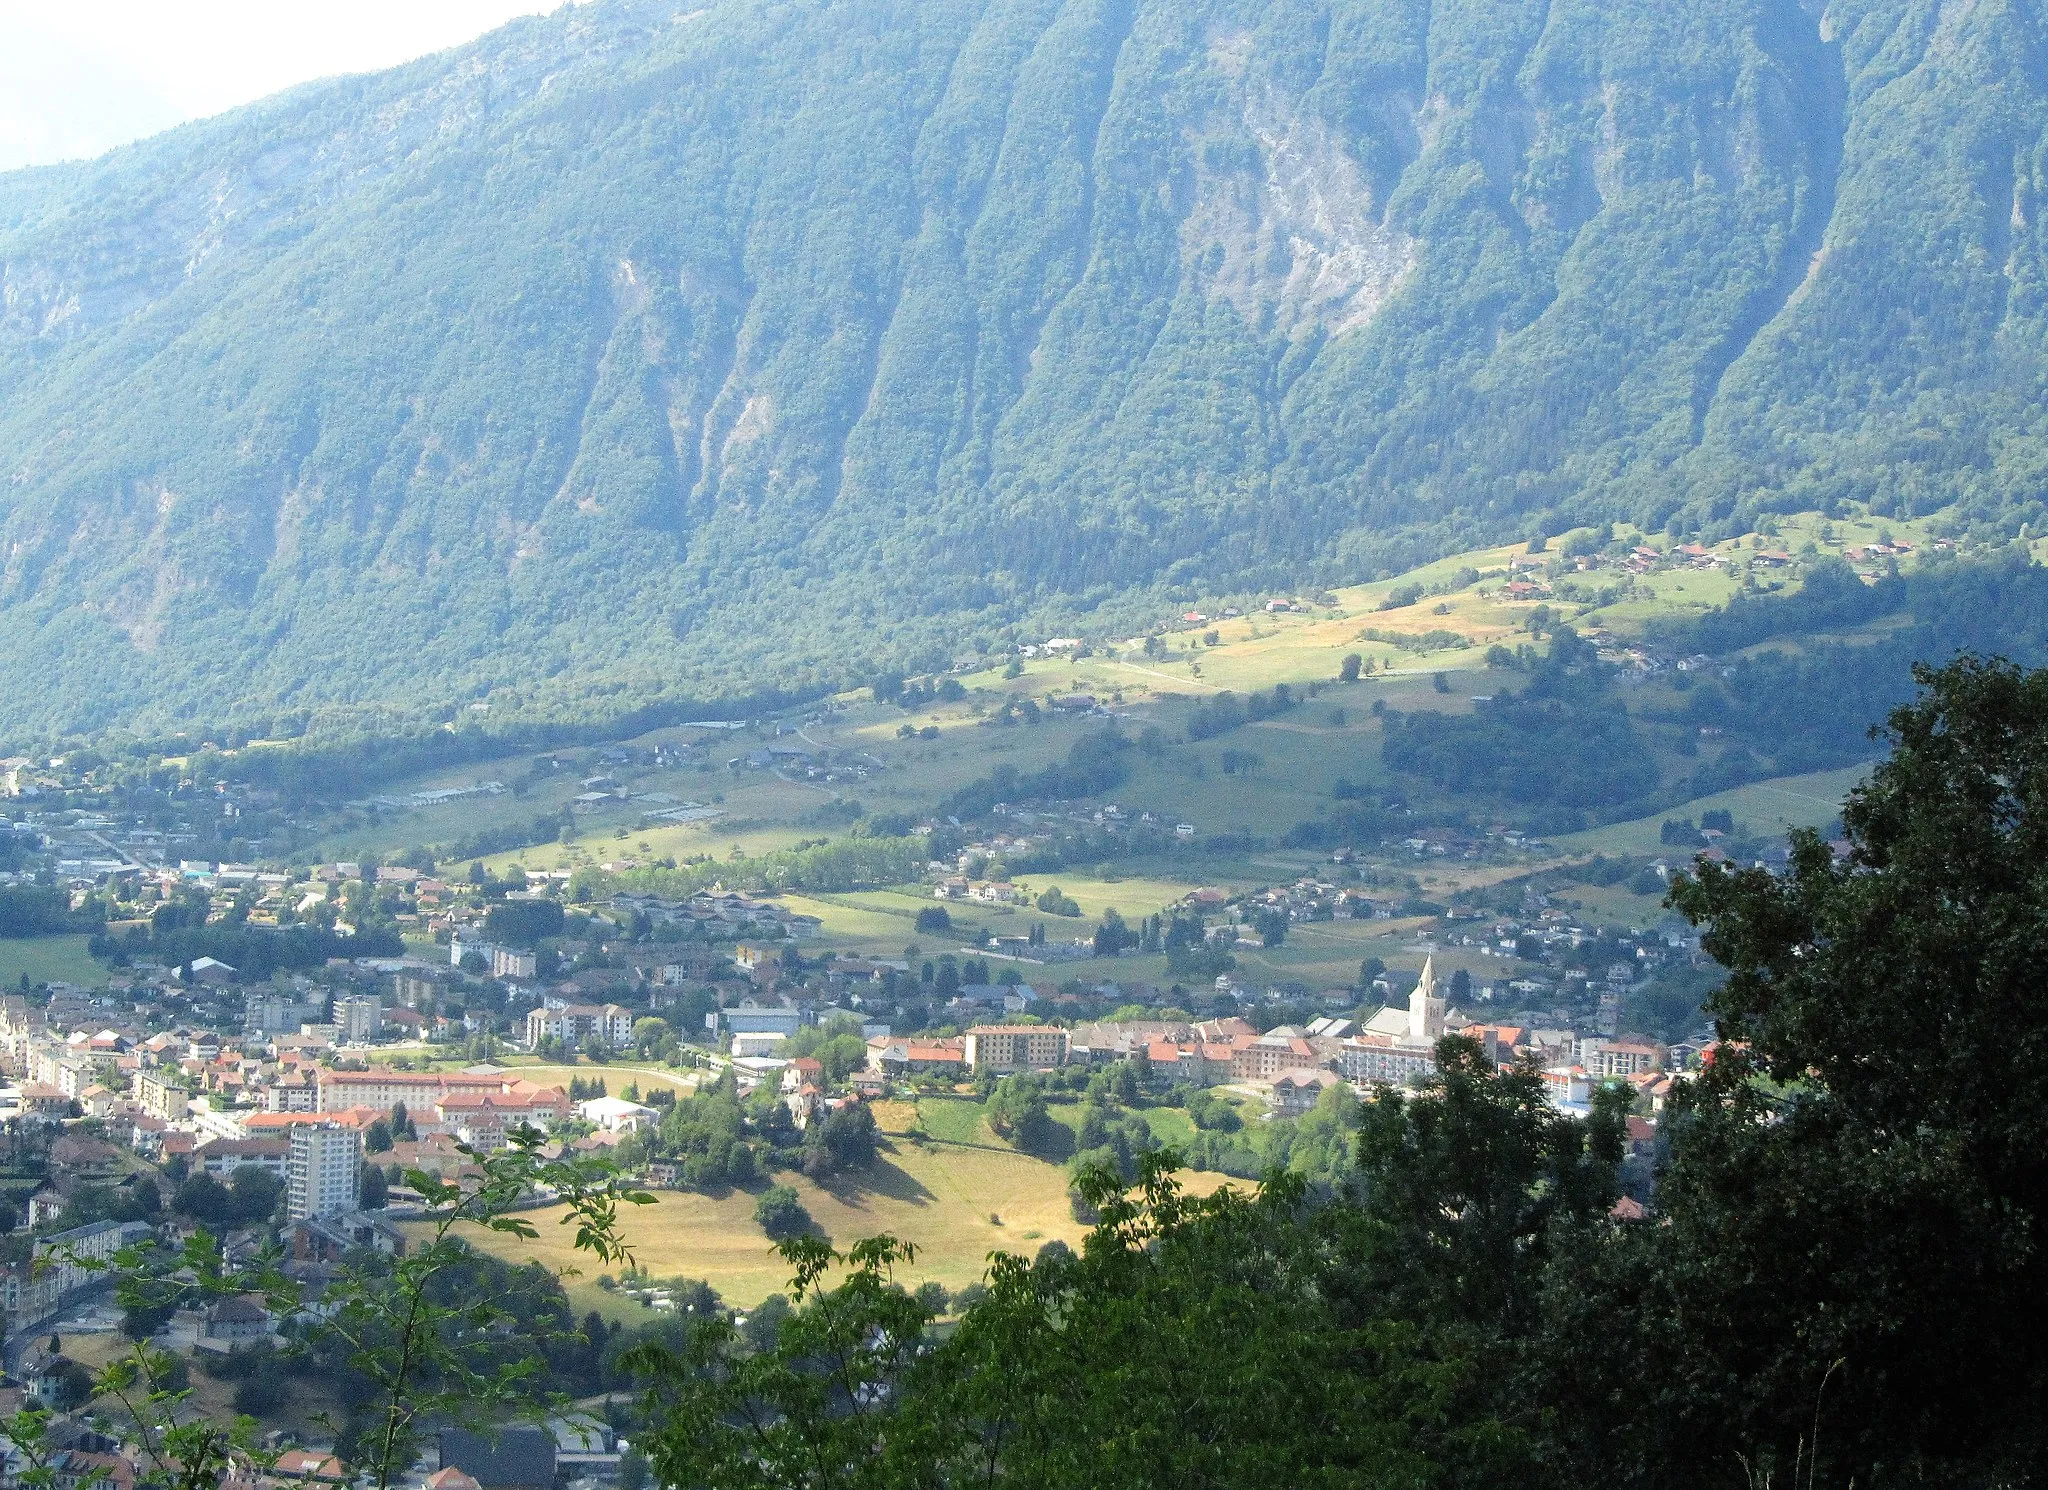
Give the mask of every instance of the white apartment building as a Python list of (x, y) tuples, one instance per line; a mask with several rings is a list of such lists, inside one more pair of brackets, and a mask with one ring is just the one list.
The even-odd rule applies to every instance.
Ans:
[(634, 1017), (632, 1012), (616, 1004), (608, 1003), (602, 1006), (571, 1004), (556, 1008), (540, 1007), (529, 1012), (527, 1019), (527, 1038), (530, 1049), (546, 1036), (579, 1048), (594, 1037), (615, 1048), (621, 1048), (630, 1042)]
[(500, 947), (493, 947), (490, 952), (492, 976), (503, 979), (529, 979), (537, 976), (537, 954), (530, 950)]
[(332, 1022), (336, 1026), (339, 1043), (362, 1044), (370, 1042), (380, 1034), (383, 1026), (383, 1004), (380, 996), (372, 994), (354, 994), (335, 998), (332, 1007)]
[(291, 1127), (287, 1177), (288, 1216), (292, 1221), (357, 1210), (363, 1152), (361, 1134), (357, 1130), (324, 1123), (300, 1123)]
[(1054, 1026), (1015, 1025), (980, 1025), (969, 1028), (964, 1037), (964, 1053), (967, 1065), (977, 1074), (985, 1070), (1008, 1072), (1043, 1069), (1065, 1065), (1070, 1037), (1066, 1029)]

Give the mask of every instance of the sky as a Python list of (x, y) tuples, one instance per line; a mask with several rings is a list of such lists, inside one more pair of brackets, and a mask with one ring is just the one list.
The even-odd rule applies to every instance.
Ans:
[(0, 170), (94, 155), (178, 123), (212, 115), (315, 78), (384, 68), (470, 40), (516, 16), (553, 10), (562, 0), (0, 0)]

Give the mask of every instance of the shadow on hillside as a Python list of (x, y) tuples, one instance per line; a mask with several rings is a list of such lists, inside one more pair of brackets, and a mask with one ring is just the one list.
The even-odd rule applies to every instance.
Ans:
[(1027, 1131), (1020, 1128), (1012, 1144), (1014, 1150), (1050, 1163), (1063, 1163), (1072, 1157), (1076, 1150), (1076, 1134), (1073, 1130), (1056, 1120), (1048, 1117)]
[(871, 1197), (879, 1196), (914, 1205), (932, 1204), (938, 1197), (920, 1181), (891, 1161), (878, 1157), (875, 1161), (861, 1170), (839, 1172), (819, 1182), (819, 1187), (848, 1208), (865, 1209)]

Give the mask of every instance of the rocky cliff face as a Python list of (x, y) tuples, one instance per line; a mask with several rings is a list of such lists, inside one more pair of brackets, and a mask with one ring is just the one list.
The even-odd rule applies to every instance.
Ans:
[(0, 176), (0, 634), (31, 686), (0, 701), (0, 729), (494, 702), (508, 711), (600, 713), (665, 695), (822, 684), (886, 661), (923, 665), (1006, 634), (1238, 587), (1356, 577), (1477, 537), (1607, 515), (1692, 529), (1849, 497), (1915, 511), (1958, 502), (1985, 522), (2028, 523), (2041, 466), (2043, 77), (2037, 19), (2020, 8), (1853, 0), (1818, 13), (1788, 0), (1247, 3), (1119, 0), (852, 0), (821, 6), (596, 0), (384, 75), (319, 84), (82, 165)]

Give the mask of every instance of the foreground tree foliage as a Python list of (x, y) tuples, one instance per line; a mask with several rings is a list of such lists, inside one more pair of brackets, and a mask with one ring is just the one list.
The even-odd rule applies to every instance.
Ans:
[(1712, 1003), (1724, 1041), (1668, 1114), (1669, 1155), (1647, 1220), (1616, 1218), (1626, 1093), (1603, 1093), (1586, 1120), (1554, 1112), (1534, 1071), (1497, 1072), (1469, 1040), (1445, 1040), (1437, 1078), (1413, 1094), (1382, 1092), (1360, 1112), (1356, 1180), (1323, 1200), (1292, 1176), (1194, 1198), (1172, 1180), (1172, 1154), (1145, 1155), (1134, 1190), (1104, 1167), (1078, 1182), (1102, 1220), (1081, 1251), (993, 1259), (986, 1292), (948, 1329), (891, 1279), (912, 1249), (882, 1237), (840, 1254), (816, 1236), (786, 1241), (797, 1305), (773, 1333), (705, 1323), (680, 1348), (641, 1350), (654, 1426), (642, 1442), (660, 1482), (725, 1490), (915, 1487), (1614, 1486), (2019, 1486), (2037, 1482), (2044, 1453), (2041, 1215), (2048, 1170), (2048, 1072), (2035, 990), (2048, 934), (2048, 676), (1969, 659), (1920, 674), (1922, 697), (1892, 716), (1893, 753), (1845, 807), (1846, 856), (1801, 833), (1788, 876), (1704, 864), (1672, 892), (1729, 976)]
[[(1712, 1435), (1781, 1466), (1802, 1457), (1823, 1483), (2030, 1484), (2048, 1457), (2044, 1416), (2048, 1272), (2039, 1247), (2048, 1182), (2048, 1074), (2040, 979), (2048, 938), (2048, 674), (1966, 658), (1941, 670), (1917, 669), (1922, 696), (1891, 716), (1892, 755), (1844, 805), (1848, 853), (1839, 859), (1814, 833), (1796, 834), (1789, 876), (1705, 865), (1672, 894), (1730, 977), (1709, 1005), (1727, 1041), (1679, 1117), (1659, 1207), (1669, 1225), (1626, 1236), (1571, 1281), (1586, 1293), (1561, 1307), (1601, 1309), (1632, 1323), (1578, 1381), (1571, 1417), (1600, 1436), (1585, 1449), (1649, 1484)], [(1626, 1419), (1598, 1403), (1641, 1403)]]
[[(648, 1348), (634, 1364), (653, 1375), (658, 1430), (644, 1446), (663, 1483), (712, 1487), (1063, 1486), (1269, 1486), (1450, 1483), (1472, 1475), (1513, 1484), (1529, 1462), (1524, 1439), (1492, 1422), (1469, 1423), (1457, 1409), (1476, 1381), (1472, 1361), (1437, 1359), (1415, 1329), (1334, 1306), (1324, 1291), (1357, 1238), (1344, 1238), (1345, 1213), (1308, 1210), (1299, 1179), (1275, 1179), (1255, 1199), (1231, 1190), (1193, 1199), (1171, 1180), (1167, 1156), (1151, 1155), (1134, 1196), (1106, 1169), (1089, 1174), (1082, 1189), (1103, 1218), (1079, 1255), (1051, 1248), (1037, 1261), (995, 1258), (986, 1294), (942, 1343), (928, 1342), (929, 1308), (890, 1282), (913, 1249), (885, 1237), (858, 1244), (845, 1255), (809, 1236), (783, 1244), (801, 1307), (782, 1324), (774, 1349), (750, 1354), (729, 1324), (702, 1326), (683, 1353)], [(840, 1264), (851, 1270), (835, 1288), (824, 1280)]]

